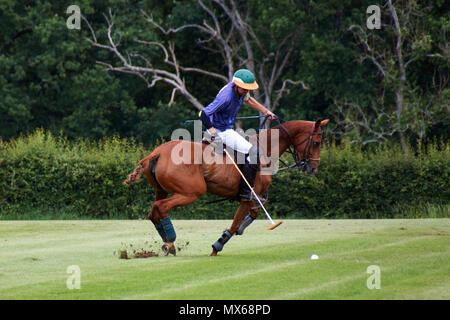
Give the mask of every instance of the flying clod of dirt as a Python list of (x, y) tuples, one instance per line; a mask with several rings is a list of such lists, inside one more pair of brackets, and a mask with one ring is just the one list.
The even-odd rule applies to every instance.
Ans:
[[(160, 249), (160, 241), (153, 241), (151, 242), (145, 241), (143, 245), (138, 245), (131, 243), (127, 244), (122, 242), (122, 248), (114, 252), (114, 254), (118, 253), (119, 259), (128, 259), (141, 258), (158, 257)], [(178, 242), (176, 247), (179, 252), (186, 249), (191, 242), (187, 241), (178, 245)]]
[(136, 258), (144, 258), (155, 257), (159, 256), (159, 254), (153, 251), (147, 251), (143, 250), (141, 251), (135, 252), (133, 257)]

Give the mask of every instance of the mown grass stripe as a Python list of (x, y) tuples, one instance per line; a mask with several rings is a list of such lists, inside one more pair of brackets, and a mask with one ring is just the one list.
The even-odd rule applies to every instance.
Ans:
[[(179, 287), (174, 287), (160, 290), (156, 293), (147, 294), (140, 294), (124, 298), (125, 299), (150, 298), (149, 299), (158, 297), (158, 300), (165, 295), (188, 290), (194, 288), (213, 285), (223, 282), (229, 282), (233, 280), (242, 280), (248, 277), (258, 275), (262, 273), (280, 272), (284, 269), (310, 262), (309, 258), (302, 258), (300, 259), (295, 259), (280, 263), (276, 263), (265, 265), (262, 267), (246, 271), (242, 271), (243, 267), (238, 270), (234, 270), (233, 274), (223, 275), (219, 278), (215, 275), (190, 282)], [(414, 237), (416, 238), (402, 240), (388, 243), (364, 249), (356, 250), (339, 251), (333, 254), (326, 254), (321, 256), (321, 260), (325, 260), (340, 256), (341, 257), (347, 255), (354, 255), (358, 253), (363, 253), (373, 251), (378, 251), (384, 248), (397, 246), (424, 239), (421, 237)], [(278, 248), (271, 246), (271, 250), (268, 248), (265, 249), (266, 254), (271, 251), (278, 251)], [(293, 247), (293, 242), (289, 244)]]
[[(143, 259), (121, 260), (113, 254), (122, 241), (140, 242), (149, 237), (148, 224), (137, 221), (79, 221), (76, 226), (64, 226), (65, 221), (48, 221), (33, 226), (29, 223), (0, 225), (0, 231), (9, 226), (17, 231), (1, 238), (9, 243), (0, 250), (0, 299), (237, 299), (297, 299), (301, 298), (326, 299), (346, 298), (357, 299), (379, 299), (395, 297), (427, 297), (415, 287), (424, 289), (437, 297), (446, 297), (441, 289), (450, 287), (449, 271), (450, 259), (447, 233), (450, 233), (450, 219), (437, 219), (433, 220), (300, 221), (289, 220), (280, 232), (270, 232), (265, 229), (266, 221), (256, 221), (243, 237), (234, 237), (218, 257), (208, 257), (211, 243), (218, 237), (217, 230), (231, 221), (175, 221), (179, 239), (188, 239), (191, 243), (189, 249), (181, 252), (175, 257), (162, 257)], [(377, 293), (369, 292), (364, 286), (365, 268), (371, 264), (379, 264), (382, 269), (382, 290)], [(80, 264), (82, 272), (82, 290), (68, 290), (65, 285), (67, 277), (66, 269), (69, 264)], [(44, 238), (50, 241), (39, 243), (47, 247), (21, 251), (27, 244)], [(319, 261), (309, 261), (312, 252), (320, 255)], [(28, 234), (25, 244), (23, 234)]]

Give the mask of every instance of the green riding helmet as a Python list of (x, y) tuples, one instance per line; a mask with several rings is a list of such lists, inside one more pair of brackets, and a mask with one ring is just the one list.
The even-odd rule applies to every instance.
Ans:
[(240, 87), (244, 89), (251, 90), (255, 90), (259, 88), (258, 84), (256, 83), (255, 78), (252, 72), (246, 69), (241, 69), (236, 71), (233, 77), (233, 83)]

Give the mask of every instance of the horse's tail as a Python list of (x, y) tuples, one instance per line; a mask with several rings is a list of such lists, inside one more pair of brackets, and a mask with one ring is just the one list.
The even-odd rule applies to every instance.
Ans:
[(159, 156), (159, 154), (152, 152), (150, 155), (145, 158), (141, 160), (140, 160), (138, 165), (131, 174), (129, 174), (127, 179), (121, 184), (125, 185), (130, 185), (131, 183), (138, 182), (140, 179), (145, 170), (149, 168), (151, 161), (155, 158)]

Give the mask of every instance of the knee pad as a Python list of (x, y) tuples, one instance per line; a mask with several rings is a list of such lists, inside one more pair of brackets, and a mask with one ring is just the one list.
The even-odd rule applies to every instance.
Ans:
[(162, 228), (166, 236), (166, 241), (164, 242), (174, 242), (176, 238), (176, 234), (173, 226), (171, 221), (169, 217), (160, 220), (161, 222)]

